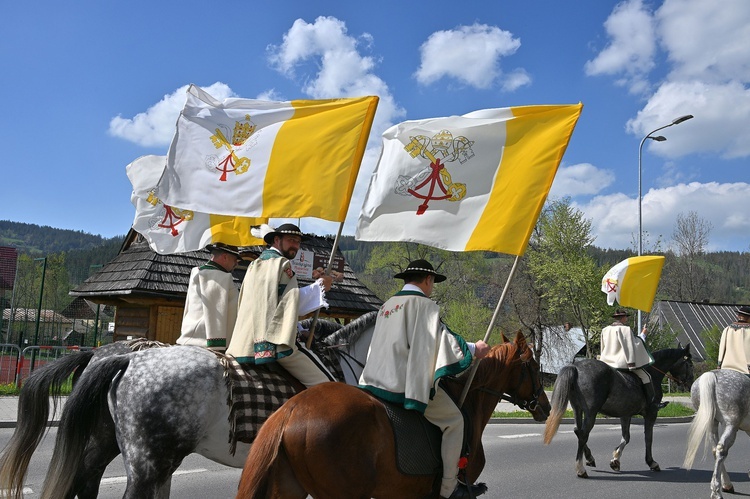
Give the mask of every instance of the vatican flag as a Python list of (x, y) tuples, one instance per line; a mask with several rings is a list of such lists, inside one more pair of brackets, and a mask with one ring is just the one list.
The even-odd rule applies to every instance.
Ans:
[(633, 308), (646, 312), (650, 312), (653, 304), (665, 258), (664, 256), (640, 256), (626, 259), (613, 266), (604, 276), (601, 289), (607, 296), (607, 303), (612, 306), (616, 300), (621, 306)]
[(153, 250), (161, 254), (169, 254), (200, 250), (210, 243), (220, 242), (235, 246), (265, 245), (263, 241), (251, 235), (251, 226), (267, 223), (267, 219), (258, 219), (207, 214), (165, 205), (154, 193), (157, 184), (165, 168), (166, 156), (150, 156), (139, 157), (125, 168), (133, 188), (130, 200), (137, 209), (132, 228), (144, 236)]
[(290, 218), (313, 217), (340, 222), (344, 222), (379, 98), (374, 96), (321, 100), (300, 100), (281, 102), (234, 98), (218, 101), (198, 87), (191, 85), (188, 90), (186, 103), (177, 121), (176, 132), (169, 150), (165, 172), (155, 193), (165, 204), (199, 212), (258, 218)]
[(487, 250), (521, 256), (525, 250), (582, 109), (581, 103), (573, 105), (528, 106), (481, 110), (464, 115), (403, 122), (384, 131), (381, 157), (372, 176), (356, 229), (355, 239), (367, 241), (409, 241), (453, 251)]

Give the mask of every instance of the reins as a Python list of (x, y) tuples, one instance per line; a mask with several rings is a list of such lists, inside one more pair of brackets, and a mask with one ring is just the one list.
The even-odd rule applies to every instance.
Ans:
[(543, 386), (535, 374), (533, 369), (530, 368), (530, 361), (526, 361), (522, 363), (521, 378), (519, 382), (519, 386), (523, 384), (527, 370), (532, 380), (532, 386), (534, 387), (533, 398), (529, 401), (519, 399), (516, 395), (510, 395), (503, 393), (484, 387), (479, 387), (477, 390), (488, 393), (513, 404), (524, 410), (531, 412), (535, 411), (539, 404), (539, 398), (543, 391)]

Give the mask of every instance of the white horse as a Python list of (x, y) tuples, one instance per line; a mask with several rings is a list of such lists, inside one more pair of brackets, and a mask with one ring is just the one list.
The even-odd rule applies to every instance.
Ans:
[[(711, 449), (715, 459), (714, 468), (711, 483), (711, 499), (719, 499), (723, 497), (722, 492), (734, 493), (734, 487), (725, 468), (724, 462), (739, 430), (745, 431), (750, 436), (750, 377), (741, 373), (727, 368), (703, 373), (691, 387), (691, 401), (697, 410), (689, 430), (686, 455), (683, 466), (688, 470), (692, 467), (699, 445), (704, 441), (704, 453)], [(723, 430), (719, 436), (719, 424), (723, 425)]]
[[(43, 499), (78, 497), (84, 499), (96, 497), (102, 476), (108, 464), (122, 452), (128, 479), (124, 498), (169, 498), (171, 477), (186, 456), (194, 452), (227, 466), (242, 468), (251, 444), (238, 442), (235, 453), (230, 452), (229, 439), (230, 429), (228, 399), (229, 394), (224, 368), (215, 354), (199, 347), (171, 346), (106, 356), (86, 365), (66, 402), (61, 418), (53, 455), (41, 495)], [(319, 342), (340, 354), (342, 370), (352, 379), (358, 379), (367, 351), (374, 327), (376, 313), (372, 312), (343, 327), (323, 320), (318, 324), (330, 334)], [(30, 417), (28, 421), (37, 421), (32, 429), (22, 427), (25, 419), (20, 419), (16, 432), (2, 458), (0, 489), (7, 491), (9, 497), (22, 498), (23, 477), (27, 471), (28, 459), (19, 463), (21, 452), (16, 449), (30, 443), (35, 448), (41, 438), (39, 418)], [(49, 382), (38, 384), (50, 386)]]

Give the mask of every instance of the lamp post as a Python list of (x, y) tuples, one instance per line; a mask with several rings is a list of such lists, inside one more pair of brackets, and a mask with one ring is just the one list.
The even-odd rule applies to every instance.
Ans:
[[(693, 118), (693, 115), (684, 115), (675, 119), (670, 123), (655, 129), (648, 133), (640, 142), (638, 160), (638, 256), (641, 256), (643, 251), (642, 232), (642, 149), (646, 140), (649, 139), (659, 142), (668, 140), (663, 136), (653, 136), (654, 132), (676, 125)], [(642, 327), (642, 312), (638, 309), (637, 320), (637, 334), (640, 334)]]
[[(35, 258), (34, 261), (43, 260), (43, 264), (39, 299), (36, 318), (35, 327), (34, 346), (38, 346), (38, 339), (39, 333), (40, 319), (42, 308), (42, 304), (46, 271), (47, 263), (47, 258), (46, 256), (42, 258)], [(32, 350), (31, 369), (33, 371), (35, 366), (36, 356), (36, 349)]]

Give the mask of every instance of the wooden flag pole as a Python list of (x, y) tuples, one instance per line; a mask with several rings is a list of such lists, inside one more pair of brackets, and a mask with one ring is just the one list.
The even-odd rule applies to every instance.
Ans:
[[(490, 335), (499, 314), (500, 309), (506, 295), (520, 259), (520, 256), (517, 255), (514, 262), (508, 277), (502, 293), (492, 317), (483, 341), (488, 344)], [(481, 359), (474, 362), (465, 385), (461, 394), (458, 406), (462, 406), (466, 397), (479, 365)]]
[[(333, 244), (330, 255), (327, 267), (325, 271), (325, 275), (330, 275), (333, 263), (334, 256), (337, 249), (342, 231), (343, 230), (344, 222), (342, 221), (340, 225)], [(319, 318), (320, 309), (316, 309), (313, 320), (311, 326), (309, 330), (310, 332), (306, 341), (306, 346), (308, 349), (311, 347), (314, 336), (315, 329)]]

